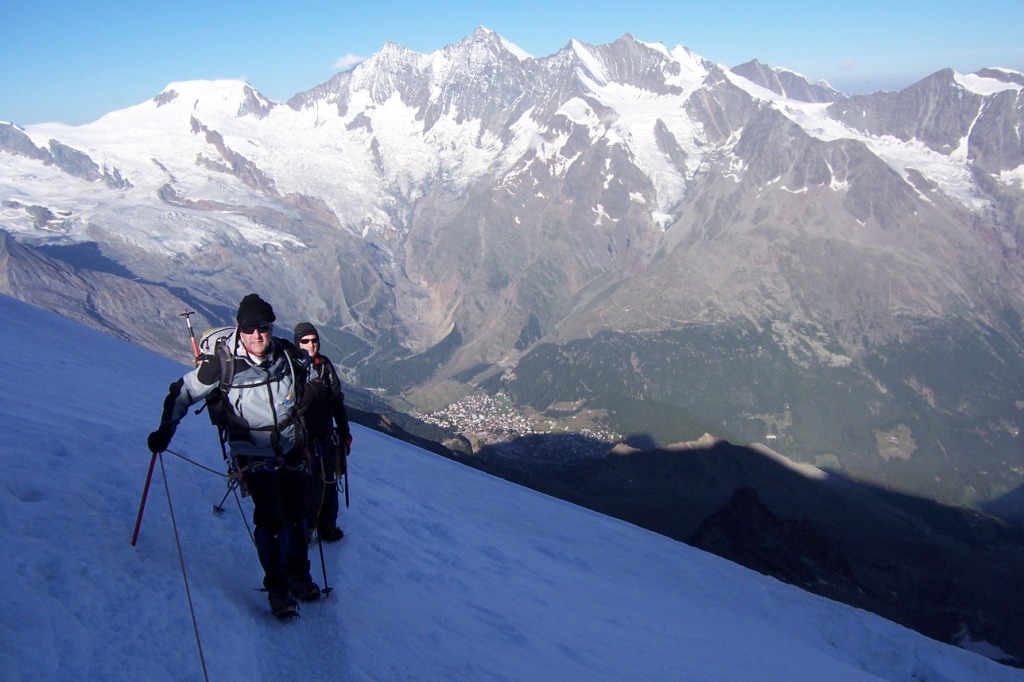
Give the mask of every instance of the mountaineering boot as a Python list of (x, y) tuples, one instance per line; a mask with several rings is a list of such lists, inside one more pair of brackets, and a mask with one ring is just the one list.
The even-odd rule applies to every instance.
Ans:
[(268, 597), (271, 610), (274, 616), (281, 620), (289, 619), (298, 616), (298, 604), (285, 589), (269, 591)]
[(319, 535), (322, 541), (330, 543), (338, 541), (344, 537), (344, 533), (336, 524), (331, 526), (325, 527), (318, 530)]
[(307, 572), (304, 576), (299, 576), (290, 578), (289, 583), (289, 588), (292, 594), (296, 598), (305, 601), (316, 601), (320, 598), (321, 592), (320, 588), (312, 579)]

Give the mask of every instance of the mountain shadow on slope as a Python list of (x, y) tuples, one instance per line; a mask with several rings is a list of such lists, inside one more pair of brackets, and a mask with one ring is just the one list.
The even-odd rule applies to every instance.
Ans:
[[(965, 646), (984, 640), (1004, 653), (990, 655), (1009, 665), (1024, 666), (1024, 622), (1018, 610), (1024, 599), (1024, 528), (979, 511), (951, 506), (861, 483), (836, 473), (794, 463), (764, 447), (744, 447), (707, 437), (695, 442), (645, 451), (593, 441), (589, 453), (605, 447), (604, 455), (585, 457), (578, 437), (545, 436), (544, 457), (532, 460), (528, 455), (539, 437), (486, 447), (473, 457), (458, 456), (457, 460), (510, 481), (626, 521), (718, 555), (830, 599), (868, 610), (940, 641)], [(561, 445), (572, 451), (565, 458), (554, 457)]]
[(982, 506), (983, 510), (994, 515), (1008, 520), (1019, 525), (1024, 526), (1024, 484), (1002, 496)]
[(75, 244), (43, 245), (36, 247), (38, 251), (50, 257), (62, 260), (78, 270), (89, 270), (99, 272), (103, 272), (127, 279), (135, 279), (135, 274), (122, 264), (106, 256), (96, 242), (84, 242)]
[(757, 491), (747, 485), (738, 488), (725, 505), (703, 521), (687, 543), (791, 584), (824, 594), (833, 593), (840, 598), (843, 592), (863, 590), (863, 586), (856, 579), (846, 556), (829, 537), (825, 530), (806, 515), (798, 519), (781, 519), (760, 501)]

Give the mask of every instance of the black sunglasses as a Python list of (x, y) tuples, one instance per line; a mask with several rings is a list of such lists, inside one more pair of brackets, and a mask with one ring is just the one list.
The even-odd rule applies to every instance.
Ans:
[(245, 326), (240, 326), (240, 331), (245, 334), (251, 334), (258, 330), (263, 334), (268, 334), (272, 330), (273, 324), (268, 322), (257, 325)]
[(315, 343), (319, 344), (318, 337), (309, 337), (307, 338), (300, 339), (300, 345), (307, 345)]

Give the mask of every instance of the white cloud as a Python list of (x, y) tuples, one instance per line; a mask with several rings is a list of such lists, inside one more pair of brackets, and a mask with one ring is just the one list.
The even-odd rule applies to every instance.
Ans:
[(367, 58), (349, 53), (348, 53), (336, 60), (332, 66), (332, 69), (336, 71), (343, 71), (352, 68)]

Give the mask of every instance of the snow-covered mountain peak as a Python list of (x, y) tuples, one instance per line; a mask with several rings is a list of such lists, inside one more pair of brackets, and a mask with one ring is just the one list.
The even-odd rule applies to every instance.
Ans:
[(523, 61), (535, 59), (535, 56), (524, 50), (517, 45), (500, 36), (498, 36), (507, 51), (514, 56)]
[(738, 75), (774, 94), (768, 98), (778, 96), (799, 101), (812, 102), (831, 102), (841, 98), (840, 93), (823, 83), (813, 83), (806, 77), (793, 71), (779, 67), (771, 67), (755, 59), (727, 70), (731, 73)]
[(473, 51), (482, 50), (501, 55), (510, 54), (520, 61), (526, 61), (535, 57), (492, 30), (479, 25), (470, 35), (448, 47), (460, 50), (469, 50)]
[(574, 57), (581, 71), (581, 75), (599, 84), (604, 84), (608, 82), (609, 77), (604, 64), (598, 55), (592, 50), (590, 45), (573, 39), (568, 46), (569, 53)]
[[(310, 159), (292, 162), (284, 149), (323, 149), (318, 165), (361, 179), (352, 185), (375, 189), (355, 204), (365, 211), (367, 201), (386, 205), (380, 180), (391, 182), (400, 176), (416, 179), (398, 193), (408, 197), (437, 173), (450, 178), (461, 175), (455, 185), (466, 188), (490, 168), (511, 168), (511, 152), (535, 146), (523, 139), (555, 112), (575, 111), (577, 97), (590, 97), (604, 105), (600, 112), (587, 102), (591, 140), (612, 134), (645, 173), (653, 174), (662, 208), (679, 199), (690, 176), (708, 151), (708, 124), (725, 122), (708, 111), (705, 122), (692, 119), (693, 94), (701, 91), (699, 107), (733, 106), (714, 98), (735, 98), (718, 85), (725, 79), (755, 101), (776, 107), (818, 139), (872, 139), (880, 136), (854, 117), (820, 105), (840, 99), (838, 93), (786, 69), (772, 68), (756, 60), (727, 70), (684, 48), (642, 42), (627, 33), (613, 43), (594, 46), (574, 39), (555, 55), (534, 60), (489, 28), (479, 27), (464, 39), (425, 55), (391, 42), (349, 71), (279, 106), (241, 80), (172, 82), (152, 99), (76, 129), (36, 125), (26, 132), (39, 149), (55, 138), (89, 153), (98, 164), (121, 168), (128, 179), (152, 172), (154, 158), (180, 182), (198, 160), (228, 156), (227, 167), (242, 163), (241, 154), (274, 179), (279, 190), (323, 197), (340, 214), (348, 192), (323, 185), (309, 173)], [(954, 84), (978, 95), (1022, 89), (1020, 73), (991, 69), (965, 76), (946, 70), (915, 86), (938, 93)], [(903, 174), (908, 166), (928, 167), (902, 156), (891, 164)], [(971, 182), (965, 173), (943, 172), (942, 182)], [(443, 156), (427, 150), (441, 140), (452, 147)], [(528, 113), (534, 125), (509, 127)], [(937, 143), (928, 143), (935, 152), (948, 155)], [(721, 140), (737, 132), (731, 123)], [(373, 143), (373, 153), (356, 150)], [(962, 132), (949, 147), (959, 148)], [(211, 158), (210, 143), (221, 146)]]
[(378, 52), (362, 62), (350, 71), (344, 73), (337, 83), (353, 91), (367, 91), (375, 103), (383, 103), (394, 91), (401, 79), (420, 70), (420, 65), (425, 57), (421, 54), (389, 41), (385, 43)]
[(989, 67), (976, 72), (977, 75), (996, 79), (1014, 83), (1024, 86), (1024, 73), (1014, 70), (997, 67)]
[(223, 79), (219, 80), (196, 80), (169, 83), (152, 101), (158, 109), (169, 105), (190, 108), (193, 116), (207, 114), (220, 118), (226, 113), (239, 117), (248, 116), (264, 117), (277, 105), (250, 86), (246, 81), (234, 79)]
[[(1018, 82), (1011, 78), (1003, 78), (997, 77), (997, 72), (991, 71), (984, 71), (968, 74), (954, 73), (954, 80), (970, 92), (984, 96), (994, 95), (1009, 90), (1020, 92), (1024, 89), (1024, 79)], [(1013, 72), (1007, 72), (1006, 76), (1012, 76)]]
[(671, 58), (681, 67), (679, 73), (675, 79), (669, 79), (670, 84), (678, 85), (687, 89), (694, 87), (703, 81), (714, 66), (710, 61), (694, 53), (688, 48), (681, 46), (677, 46), (670, 51)]
[[(144, 141), (139, 135), (170, 134), (175, 130), (189, 130), (194, 119), (212, 127), (248, 125), (266, 117), (279, 105), (264, 96), (241, 79), (174, 81), (150, 99), (129, 107), (111, 112), (92, 122), (76, 126), (61, 124), (39, 124), (26, 127), (25, 132), (40, 146), (45, 146), (54, 138), (84, 149), (94, 149)], [(168, 140), (158, 137), (148, 141), (159, 148)]]
[(525, 52), (503, 39), (496, 33), (480, 26), (473, 33), (462, 40), (427, 55), (423, 65), (433, 93), (438, 93), (440, 89), (455, 85), (473, 83), (472, 91), (482, 87), (487, 90), (500, 85), (504, 81), (517, 79), (509, 72), (519, 70), (523, 62), (529, 59)]

